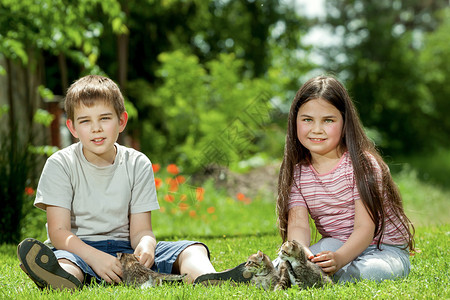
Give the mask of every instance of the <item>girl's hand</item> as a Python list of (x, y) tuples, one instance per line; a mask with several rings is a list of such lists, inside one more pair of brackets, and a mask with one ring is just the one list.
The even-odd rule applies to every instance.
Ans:
[(324, 272), (331, 276), (335, 273), (342, 267), (339, 262), (339, 259), (335, 252), (329, 251), (325, 251), (318, 253), (315, 257), (310, 260), (315, 263), (320, 267), (321, 267)]
[(312, 260), (314, 257), (313, 253), (312, 253), (308, 247), (304, 247), (304, 249), (307, 259)]
[(97, 274), (108, 283), (120, 283), (122, 274), (122, 267), (120, 261), (115, 257), (109, 254), (99, 251), (95, 256), (90, 265), (93, 270)]

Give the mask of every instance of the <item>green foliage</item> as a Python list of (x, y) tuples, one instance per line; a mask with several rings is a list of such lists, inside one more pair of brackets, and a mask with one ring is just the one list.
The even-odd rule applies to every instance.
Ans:
[(12, 132), (6, 132), (3, 128), (0, 132), (0, 197), (2, 200), (2, 204), (0, 207), (0, 244), (5, 243), (17, 243), (20, 239), (20, 226), (22, 218), (22, 206), (24, 199), (24, 194), (28, 172), (31, 165), (31, 157), (26, 146), (18, 136), (18, 131), (14, 128)]
[(432, 135), (440, 147), (444, 148), (449, 146), (448, 132), (450, 132), (450, 120), (447, 116), (447, 112), (450, 111), (450, 103), (448, 100), (450, 96), (450, 86), (448, 76), (450, 72), (450, 50), (447, 42), (450, 29), (450, 8), (438, 12), (437, 16), (440, 25), (433, 32), (425, 33), (423, 47), (420, 53), (419, 60), (425, 88), (423, 99), (423, 109), (430, 113), (434, 124), (430, 125), (438, 128), (439, 130)]
[[(10, 130), (4, 128), (0, 129), (0, 198), (3, 199), (3, 204), (0, 209), (0, 243), (10, 242), (19, 242), (21, 237), (21, 230), (23, 222), (27, 222), (28, 226), (32, 227), (37, 224), (33, 218), (34, 214), (28, 214), (27, 205), (33, 195), (30, 190), (34, 189), (29, 185), (34, 183), (34, 178), (29, 178), (33, 176), (32, 170), (36, 165), (37, 158), (44, 155), (49, 156), (59, 149), (51, 146), (36, 146), (32, 145), (32, 138), (28, 139), (19, 135), (17, 123), (13, 121), (13, 128)], [(35, 112), (33, 119), (35, 124), (41, 124), (48, 127), (52, 121), (54, 117), (45, 110), (39, 109)], [(10, 110), (7, 105), (0, 107), (0, 121), (2, 115)]]
[(412, 168), (408, 164), (404, 166), (402, 171), (395, 175), (395, 181), (398, 185), (401, 192), (405, 209), (405, 212), (414, 224), (419, 225), (450, 224), (450, 217), (448, 213), (448, 206), (446, 202), (441, 199), (450, 199), (450, 191), (429, 183), (425, 183), (419, 179), (417, 170)]
[(37, 109), (34, 115), (33, 120), (35, 123), (44, 125), (46, 127), (50, 126), (51, 122), (53, 121), (55, 117), (47, 111), (42, 109)]
[(136, 104), (141, 117), (143, 113), (148, 117), (130, 126), (140, 126), (142, 150), (162, 163), (175, 162), (191, 170), (211, 164), (228, 165), (232, 162), (245, 158), (245, 156), (256, 152), (253, 142), (263, 138), (263, 131), (269, 120), (272, 107), (270, 103), (270, 84), (262, 79), (251, 79), (242, 75), (243, 61), (235, 58), (234, 54), (224, 54), (206, 64), (201, 64), (196, 56), (187, 54), (181, 51), (177, 51), (170, 53), (164, 53), (159, 56), (162, 65), (156, 73), (163, 83), (155, 90), (142, 80), (129, 83), (128, 95)]
[[(327, 22), (343, 39), (341, 44), (326, 49), (328, 59), (324, 67), (337, 73), (347, 80), (346, 84), (355, 100), (364, 124), (370, 129), (377, 132), (381, 139), (379, 146), (387, 153), (409, 153), (438, 146), (441, 141), (440, 137), (445, 136), (448, 129), (441, 126), (431, 133), (429, 128), (434, 126), (436, 114), (432, 107), (439, 102), (431, 99), (430, 95), (439, 91), (433, 88), (424, 80), (431, 72), (424, 73), (418, 59), (421, 49), (421, 35), (427, 36), (429, 32), (435, 29), (441, 21), (436, 16), (436, 12), (447, 5), (446, 1), (436, 1), (426, 4), (421, 1), (413, 0), (389, 1), (356, 1), (341, 0), (337, 1), (327, 1), (328, 15)], [(435, 47), (441, 47), (428, 42), (429, 51)], [(444, 71), (446, 66), (442, 65), (434, 74)], [(444, 28), (441, 34), (443, 39), (446, 32)], [(445, 51), (440, 57), (446, 57)]]
[(2, 12), (0, 16), (0, 51), (6, 58), (19, 61), (24, 65), (33, 61), (36, 57), (29, 57), (36, 49), (49, 51), (54, 54), (64, 53), (71, 57), (87, 68), (92, 68), (95, 64), (98, 57), (99, 37), (105, 26), (95, 20), (99, 7), (107, 17), (115, 33), (124, 33), (128, 31), (124, 23), (124, 17), (121, 11), (119, 2), (115, 0), (83, 0), (71, 5), (61, 0), (44, 0), (40, 1), (26, 0), (21, 1), (7, 0), (1, 0), (0, 5)]

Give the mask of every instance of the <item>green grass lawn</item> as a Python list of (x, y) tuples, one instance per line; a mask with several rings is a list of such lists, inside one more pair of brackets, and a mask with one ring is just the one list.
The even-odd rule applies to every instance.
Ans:
[[(248, 285), (233, 286), (226, 284), (220, 287), (207, 287), (182, 284), (164, 286), (152, 289), (143, 290), (119, 286), (92, 285), (75, 292), (39, 291), (34, 284), (19, 268), (14, 245), (0, 245), (0, 299), (149, 299), (218, 299), (229, 298), (248, 299), (274, 299), (290, 297), (295, 298), (330, 299), (450, 299), (450, 253), (449, 249), (450, 229), (448, 202), (450, 192), (428, 183), (421, 182), (415, 172), (407, 171), (394, 175), (402, 193), (407, 213), (416, 225), (416, 245), (422, 252), (411, 257), (412, 271), (407, 278), (395, 281), (385, 281), (381, 283), (362, 281), (355, 284), (336, 285), (322, 289), (300, 290), (294, 287), (285, 291), (264, 291)], [(228, 195), (223, 191), (215, 189), (211, 182), (199, 187), (186, 184), (182, 184), (175, 188), (170, 186), (169, 176), (164, 174), (166, 186), (162, 186), (158, 192), (162, 210), (153, 214), (153, 224), (157, 238), (166, 240), (193, 239), (206, 243), (210, 247), (212, 263), (218, 271), (233, 267), (246, 260), (249, 255), (260, 249), (274, 259), (281, 241), (276, 228), (275, 206), (272, 195), (261, 194), (251, 198), (246, 195)], [(35, 208), (26, 218), (23, 230), (24, 237), (30, 236), (45, 240), (43, 226), (46, 215)]]

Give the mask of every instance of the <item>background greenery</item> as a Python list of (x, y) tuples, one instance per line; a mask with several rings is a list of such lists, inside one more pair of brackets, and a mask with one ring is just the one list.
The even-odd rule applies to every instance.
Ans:
[[(103, 74), (115, 80), (122, 89), (131, 118), (120, 142), (145, 152), (161, 169), (156, 173), (162, 183), (158, 191), (162, 210), (153, 214), (155, 233), (159, 239), (195, 238), (203, 240), (211, 247), (214, 263), (218, 270), (234, 266), (259, 247), (273, 256), (280, 241), (276, 231), (273, 189), (251, 186), (242, 180), (264, 167), (273, 166), (275, 175), (283, 152), (287, 115), (290, 103), (299, 86), (309, 77), (323, 73), (335, 74), (348, 88), (357, 106), (366, 129), (385, 157), (403, 194), (406, 211), (418, 227), (417, 242), (423, 253), (412, 258), (414, 268), (410, 278), (399, 282), (369, 283), (302, 292), (302, 296), (314, 298), (448, 298), (448, 212), (450, 161), (449, 142), (450, 120), (446, 115), (450, 108), (449, 99), (450, 48), (448, 44), (450, 22), (448, 1), (398, 0), (394, 1), (326, 0), (325, 16), (310, 19), (296, 1), (260, 0), (213, 1), (193, 0), (81, 0), (76, 2), (61, 0), (0, 0), (0, 194), (3, 204), (0, 208), (0, 227), (1, 295), (7, 298), (47, 298), (46, 294), (30, 288), (32, 284), (18, 268), (13, 245), (28, 235), (45, 240), (45, 213), (31, 207), (43, 162), (51, 153), (71, 140), (56, 142), (52, 135), (65, 118), (54, 113), (71, 82), (86, 74)], [(219, 297), (224, 295), (261, 298), (269, 295), (251, 288), (207, 289), (183, 286), (157, 289), (156, 297)], [(79, 298), (96, 296), (100, 299), (123, 296), (138, 298), (147, 292), (125, 289), (92, 287), (73, 296)], [(319, 45), (306, 44), (307, 36), (317, 28), (328, 31)], [(268, 175), (266, 168), (258, 178), (265, 178), (275, 187), (277, 176)], [(176, 164), (180, 170), (174, 175), (165, 168), (170, 164)], [(67, 298), (66, 293), (51, 293), (50, 297)], [(198, 188), (203, 189), (203, 199), (199, 200)], [(275, 293), (269, 297), (280, 297), (284, 295)], [(297, 290), (286, 292), (293, 297)]]

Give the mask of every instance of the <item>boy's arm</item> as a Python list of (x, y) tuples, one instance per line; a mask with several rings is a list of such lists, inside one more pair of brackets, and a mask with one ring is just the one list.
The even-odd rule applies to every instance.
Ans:
[(46, 206), (48, 229), (49, 236), (52, 243), (55, 248), (61, 250), (66, 250), (79, 256), (102, 278), (109, 283), (116, 282), (121, 282), (120, 276), (122, 276), (122, 269), (120, 261), (115, 257), (94, 248), (88, 245), (71, 232), (70, 211), (64, 208), (56, 206)]
[(305, 248), (306, 253), (308, 258), (314, 257), (312, 253), (309, 249), (310, 241), (310, 235), (309, 216), (307, 208), (302, 206), (295, 206), (288, 211), (288, 215), (287, 238), (289, 240), (295, 240), (301, 243)]
[(149, 268), (153, 265), (154, 261), (155, 252), (156, 244), (156, 239), (153, 233), (151, 223), (151, 212), (146, 212), (142, 213), (130, 214), (130, 239), (131, 245), (135, 250), (134, 254), (139, 257), (140, 263)]

